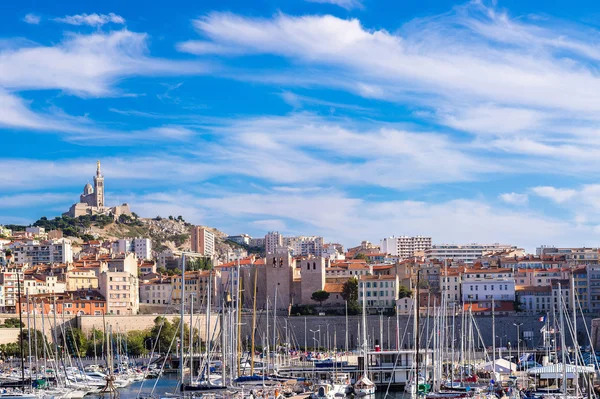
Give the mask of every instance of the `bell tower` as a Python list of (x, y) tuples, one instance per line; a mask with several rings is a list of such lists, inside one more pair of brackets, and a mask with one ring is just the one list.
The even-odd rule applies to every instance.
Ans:
[(97, 161), (97, 168), (96, 175), (94, 178), (94, 188), (95, 202), (94, 206), (99, 207), (104, 207), (104, 178), (101, 173), (100, 166), (100, 161)]

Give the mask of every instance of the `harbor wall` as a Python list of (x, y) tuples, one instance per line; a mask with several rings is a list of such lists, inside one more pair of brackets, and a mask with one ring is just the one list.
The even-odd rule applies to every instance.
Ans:
[[(309, 347), (317, 346), (345, 348), (346, 336), (346, 318), (342, 316), (277, 316), (277, 330), (278, 342), (284, 342), (287, 336), (290, 343), (302, 347), (306, 346), (305, 337)], [(43, 330), (50, 339), (55, 322), (59, 328), (72, 325), (80, 328), (88, 334), (93, 328), (102, 329), (104, 324), (111, 326), (113, 331), (127, 332), (133, 330), (144, 330), (152, 328), (154, 321), (159, 315), (120, 315), (90, 316), (61, 315), (56, 318), (45, 316), (43, 321), (41, 315), (24, 317), (22, 322)], [(517, 328), (514, 324), (522, 324), (519, 328), (522, 348), (534, 348), (543, 345), (541, 329), (544, 325), (537, 316), (525, 315), (512, 315), (510, 316), (496, 316), (496, 347), (507, 347), (507, 342), (511, 342), (511, 347), (516, 348)], [(396, 316), (369, 315), (366, 320), (370, 346), (379, 345), (384, 349), (396, 349)], [(492, 345), (492, 316), (477, 316), (475, 319), (477, 328), (473, 327), (473, 333), (477, 347), (488, 347)], [(362, 339), (362, 316), (348, 316), (348, 349), (355, 349)], [(398, 316), (401, 347), (411, 347), (413, 339), (413, 329), (412, 318), (405, 316)], [(261, 345), (267, 335), (267, 317), (262, 311), (256, 315), (256, 345)], [(590, 315), (585, 320), (595, 346), (600, 348), (600, 318), (593, 321)], [(250, 339), (252, 328), (252, 314), (243, 313), (241, 323), (241, 333), (244, 341)], [(0, 329), (0, 343), (15, 342), (18, 336), (18, 329)], [(200, 336), (203, 341), (206, 337), (204, 314), (194, 314), (193, 325), (200, 330)], [(456, 346), (460, 346), (460, 337), (469, 338), (469, 331), (462, 329), (460, 317), (456, 316), (455, 321)], [(583, 319), (579, 316), (577, 329), (580, 345), (590, 344), (585, 328)], [(420, 319), (422, 333), (426, 330), (432, 331), (434, 320), (424, 316)], [(211, 314), (211, 336), (219, 328), (220, 316), (216, 314)], [(273, 343), (273, 318), (271, 314), (268, 321), (268, 330), (269, 341)], [(6, 319), (18, 317), (14, 314), (0, 314), (0, 324)], [(180, 315), (166, 315), (167, 319), (171, 322)], [(569, 333), (566, 338), (567, 346), (573, 344)], [(185, 315), (184, 320), (189, 323), (189, 315)], [(452, 321), (449, 316), (448, 324)]]

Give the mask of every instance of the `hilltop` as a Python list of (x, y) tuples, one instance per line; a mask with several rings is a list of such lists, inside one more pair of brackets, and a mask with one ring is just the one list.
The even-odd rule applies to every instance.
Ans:
[[(165, 249), (191, 250), (190, 231), (192, 225), (184, 220), (182, 216), (163, 218), (159, 217), (153, 218), (141, 218), (133, 212), (132, 216), (121, 215), (116, 219), (108, 215), (87, 215), (74, 218), (67, 216), (62, 216), (51, 219), (42, 217), (32, 225), (39, 227), (44, 227), (47, 232), (51, 230), (62, 230), (65, 237), (70, 238), (75, 245), (94, 239), (103, 240), (116, 240), (122, 238), (131, 238), (135, 237), (148, 238), (152, 239), (153, 250), (159, 252)], [(227, 234), (208, 226), (203, 226), (215, 235), (216, 252), (220, 255), (238, 245), (226, 240)], [(26, 226), (10, 226), (16, 230), (24, 230)]]

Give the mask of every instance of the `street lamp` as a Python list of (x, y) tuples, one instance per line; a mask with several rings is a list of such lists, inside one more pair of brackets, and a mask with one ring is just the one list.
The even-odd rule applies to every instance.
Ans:
[[(317, 341), (316, 337), (316, 333), (319, 332), (320, 334), (320, 328), (317, 330), (311, 330), (309, 331), (313, 333), (313, 344), (314, 346), (316, 341)], [(314, 348), (312, 349), (316, 351), (317, 349), (316, 347), (312, 347)]]
[(509, 365), (511, 372), (511, 376), (513, 372), (512, 367), (512, 362), (511, 349), (511, 345), (510, 341), (506, 343), (508, 344), (507, 345), (509, 353)]

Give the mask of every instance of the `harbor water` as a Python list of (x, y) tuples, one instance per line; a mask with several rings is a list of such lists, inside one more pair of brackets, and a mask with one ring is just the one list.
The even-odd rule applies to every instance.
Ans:
[[(140, 397), (149, 397), (151, 393), (153, 397), (157, 398), (164, 397), (164, 394), (175, 393), (177, 388), (177, 378), (175, 374), (167, 374), (160, 377), (158, 381), (154, 379), (145, 380), (142, 382), (136, 382), (125, 388), (119, 388), (119, 395), (120, 399), (137, 399)], [(405, 397), (404, 392), (389, 392), (387, 396), (386, 395), (385, 390), (381, 389), (380, 391), (376, 392), (375, 399), (401, 399)], [(97, 395), (87, 395), (86, 398), (95, 399), (101, 399), (101, 396)], [(107, 394), (104, 398), (108, 398)], [(154, 386), (154, 392), (152, 392)], [(142, 388), (140, 393), (140, 387)]]

